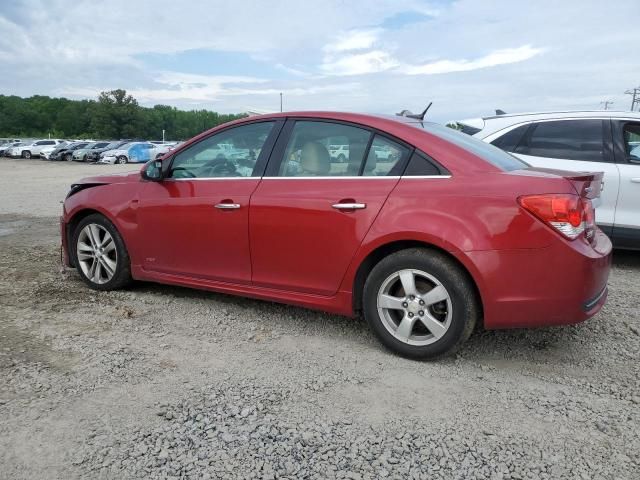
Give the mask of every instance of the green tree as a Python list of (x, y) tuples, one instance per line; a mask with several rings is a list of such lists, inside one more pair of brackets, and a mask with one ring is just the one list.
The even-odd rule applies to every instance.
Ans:
[(244, 114), (221, 114), (207, 110), (184, 111), (165, 105), (157, 105), (151, 108), (141, 107), (136, 100), (123, 89), (102, 92), (96, 100), (74, 100), (37, 95), (28, 98), (0, 95), (0, 137), (45, 137), (49, 134), (62, 138), (97, 138), (110, 139), (131, 138), (162, 139), (162, 130), (166, 131), (166, 140), (180, 140), (189, 138), (205, 130), (234, 119), (241, 118)]
[(110, 91), (102, 92), (99, 96), (96, 108), (92, 120), (92, 128), (100, 138), (127, 138), (135, 136), (140, 130), (140, 108), (136, 100), (124, 90), (120, 89)]

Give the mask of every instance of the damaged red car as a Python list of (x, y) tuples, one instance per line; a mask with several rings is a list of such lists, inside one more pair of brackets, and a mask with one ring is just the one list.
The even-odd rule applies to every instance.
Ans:
[(602, 186), (602, 173), (578, 173), (534, 168), (495, 147), (445, 127), (412, 118), (328, 112), (301, 112), (256, 116), (222, 125), (195, 137), (160, 160), (148, 162), (140, 172), (86, 178), (73, 185), (65, 201), (61, 224), (64, 263), (76, 269), (87, 286), (101, 291), (122, 288), (134, 280), (172, 284), (292, 304), (352, 316), (362, 313), (381, 342), (393, 351), (411, 358), (433, 358), (453, 351), (461, 345), (480, 321), (488, 329), (574, 324), (594, 316), (606, 302), (612, 243), (595, 225), (595, 209)]

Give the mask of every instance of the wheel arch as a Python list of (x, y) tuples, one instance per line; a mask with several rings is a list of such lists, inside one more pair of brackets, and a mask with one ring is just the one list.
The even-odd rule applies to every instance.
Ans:
[(66, 245), (68, 258), (71, 265), (75, 268), (75, 255), (72, 254), (72, 243), (75, 230), (81, 221), (85, 218), (93, 214), (99, 214), (106, 218), (117, 228), (117, 226), (113, 219), (106, 212), (92, 208), (83, 208), (73, 213), (66, 223), (66, 232), (65, 232), (67, 240)]
[(420, 248), (435, 251), (447, 257), (460, 267), (462, 271), (466, 274), (475, 292), (481, 312), (481, 317), (484, 310), (483, 302), (483, 298), (477, 277), (477, 272), (474, 276), (471, 265), (449, 251), (437, 245), (422, 240), (410, 239), (404, 240), (395, 240), (387, 242), (377, 246), (369, 252), (359, 264), (353, 279), (352, 292), (352, 307), (354, 312), (358, 312), (362, 310), (362, 297), (366, 280), (370, 273), (377, 263), (387, 256), (402, 250), (413, 248)]

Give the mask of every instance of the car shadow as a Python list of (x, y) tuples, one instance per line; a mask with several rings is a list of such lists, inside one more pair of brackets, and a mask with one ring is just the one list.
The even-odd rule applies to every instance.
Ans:
[(629, 267), (633, 268), (640, 269), (640, 251), (624, 250), (614, 250), (613, 255), (613, 266)]

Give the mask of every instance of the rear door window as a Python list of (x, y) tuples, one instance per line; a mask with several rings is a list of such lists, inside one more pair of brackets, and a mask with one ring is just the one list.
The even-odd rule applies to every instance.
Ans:
[(371, 145), (364, 168), (362, 175), (367, 176), (389, 176), (400, 175), (400, 167), (405, 164), (405, 160), (408, 156), (410, 152), (409, 148), (379, 135), (376, 135)]
[[(278, 177), (322, 177), (345, 176), (358, 176), (362, 165), (371, 134), (368, 130), (344, 124), (324, 121), (311, 121), (301, 120), (295, 122), (279, 168)], [(338, 146), (332, 152), (332, 146)]]
[(601, 162), (605, 161), (604, 150), (604, 129), (602, 120), (588, 119), (584, 120), (566, 120), (541, 122), (533, 124), (532, 129), (527, 136), (517, 147), (514, 151), (520, 154), (541, 157), (585, 161)]

